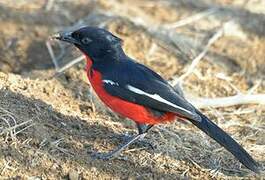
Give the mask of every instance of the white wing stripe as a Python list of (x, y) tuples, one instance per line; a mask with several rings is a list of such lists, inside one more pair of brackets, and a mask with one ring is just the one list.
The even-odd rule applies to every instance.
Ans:
[(127, 88), (131, 91), (138, 94), (147, 96), (151, 98), (164, 103), (171, 106), (186, 112), (190, 114), (194, 114), (192, 112), (188, 111), (188, 110), (174, 104), (164, 99), (160, 96), (157, 94), (150, 94), (145, 92), (140, 89), (137, 88), (130, 85), (127, 85)]
[(119, 86), (119, 84), (111, 80), (104, 79), (103, 82), (111, 85), (115, 85)]

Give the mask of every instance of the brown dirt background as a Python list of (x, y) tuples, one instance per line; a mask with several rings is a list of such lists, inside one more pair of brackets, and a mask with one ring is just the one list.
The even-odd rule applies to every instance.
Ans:
[[(155, 70), (168, 80), (183, 74), (193, 58), (201, 51), (209, 38), (218, 28), (222, 22), (233, 18), (237, 25), (236, 33), (230, 33), (216, 41), (205, 58), (201, 61), (194, 74), (185, 79), (184, 90), (198, 97), (223, 97), (237, 94), (237, 90), (246, 94), (254, 85), (259, 84), (253, 93), (265, 93), (265, 2), (261, 0), (252, 1), (234, 0), (195, 1), (167, 0), (133, 0), (89, 1), (85, 0), (71, 1), (62, 1), (14, 0), (6, 1), (0, 0), (0, 140), (0, 179), (142, 179), (263, 179), (265, 174), (255, 175), (247, 170), (229, 153), (201, 132), (189, 124), (177, 121), (171, 124), (161, 125), (151, 130), (146, 139), (153, 144), (154, 149), (134, 144), (118, 158), (109, 161), (93, 160), (90, 155), (94, 151), (104, 152), (112, 149), (122, 142), (121, 133), (135, 133), (133, 123), (118, 116), (105, 109), (92, 93), (84, 72), (84, 62), (71, 68), (59, 77), (51, 78), (55, 71), (45, 43), (53, 33), (73, 25), (78, 21), (83, 20), (83, 24), (99, 24), (105, 22), (106, 28), (124, 39), (124, 48), (128, 54)], [(240, 105), (223, 108), (207, 108), (202, 110), (216, 123), (235, 138), (261, 165), (265, 166), (265, 105), (251, 105)], [(208, 17), (176, 29), (176, 32), (191, 39), (197, 49), (185, 45), (179, 53), (190, 52), (184, 56), (174, 54), (168, 43), (150, 33), (146, 29), (131, 22), (130, 18), (139, 17), (153, 27), (175, 22), (209, 8), (219, 8), (219, 12)], [(110, 21), (106, 21), (96, 14), (89, 21), (85, 18), (99, 9), (121, 16)], [(75, 48), (64, 45), (65, 51), (64, 62), (80, 55)], [(221, 72), (228, 80), (218, 77)]]

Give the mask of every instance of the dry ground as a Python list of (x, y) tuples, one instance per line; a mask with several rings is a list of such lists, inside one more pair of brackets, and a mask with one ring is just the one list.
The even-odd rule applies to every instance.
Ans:
[[(153, 143), (154, 149), (134, 144), (118, 158), (111, 161), (93, 160), (90, 155), (95, 151), (108, 151), (120, 144), (124, 133), (135, 134), (133, 123), (118, 116), (105, 109), (92, 93), (83, 71), (84, 63), (71, 68), (59, 77), (51, 78), (55, 71), (53, 63), (45, 45), (49, 35), (59, 30), (72, 26), (77, 23), (104, 26), (114, 33), (123, 38), (125, 51), (131, 56), (155, 70), (168, 80), (185, 73), (193, 58), (202, 51), (208, 40), (226, 21), (233, 20), (231, 27), (210, 47), (209, 51), (192, 74), (183, 83), (184, 91), (199, 97), (224, 97), (246, 92), (256, 86), (252, 94), (265, 93), (265, 0), (248, 1), (236, 0), (195, 1), (167, 0), (128, 0), (92, 1), (82, 0), (76, 1), (52, 0), (4, 1), (0, 0), (0, 113), (0, 179), (68, 179), (182, 179), (262, 179), (265, 174), (255, 175), (247, 170), (229, 153), (201, 132), (189, 124), (178, 121), (153, 128), (145, 139)], [(257, 104), (246, 104), (227, 107), (201, 109), (221, 127), (235, 138), (261, 165), (265, 166), (265, 106)], [(208, 9), (213, 9), (214, 13), (204, 18), (175, 29), (168, 29), (173, 23)], [(80, 55), (74, 48), (64, 44), (63, 49), (69, 53), (65, 53), (59, 63), (63, 64)], [(56, 54), (60, 53), (57, 43), (52, 42)]]

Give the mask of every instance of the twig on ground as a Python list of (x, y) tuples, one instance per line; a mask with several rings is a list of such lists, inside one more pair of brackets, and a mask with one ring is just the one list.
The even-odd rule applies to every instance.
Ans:
[(255, 109), (244, 109), (242, 110), (241, 109), (231, 112), (223, 112), (222, 115), (239, 115), (253, 113), (255, 112)]
[(260, 80), (258, 80), (258, 81), (253, 87), (249, 89), (247, 94), (253, 94), (254, 91), (260, 86), (262, 81)]
[(205, 108), (210, 106), (213, 107), (225, 107), (237, 105), (242, 104), (265, 104), (265, 94), (257, 94), (253, 95), (247, 94), (237, 94), (239, 95), (225, 97), (215, 98), (189, 98), (191, 97), (187, 96), (187, 99), (198, 108)]
[[(0, 113), (4, 112), (6, 114), (8, 114), (14, 117), (14, 114), (5, 109), (1, 107), (0, 108)], [(1, 111), (2, 111), (3, 112), (1, 112)]]
[(72, 60), (68, 63), (62, 67), (59, 67), (58, 60), (62, 58), (64, 54), (64, 48), (60, 45), (61, 52), (58, 56), (57, 58), (55, 55), (53, 49), (49, 41), (50, 40), (46, 41), (46, 46), (50, 55), (51, 58), (55, 67), (56, 72), (52, 77), (52, 78), (56, 77), (60, 75), (66, 70), (78, 63), (85, 59), (85, 57), (83, 55), (76, 58)]
[(49, 78), (54, 78), (60, 76), (62, 74), (68, 69), (78, 63), (85, 59), (85, 56), (80, 56), (78, 57), (73, 60), (72, 60), (68, 63), (62, 67), (56, 70), (56, 72)]
[(61, 152), (70, 156), (73, 156), (68, 150), (59, 146), (62, 141), (63, 143), (64, 138), (61, 138), (57, 140), (50, 143), (51, 147), (57, 149), (55, 150), (59, 150)]
[(15, 131), (14, 129), (8, 130), (9, 129), (13, 127), (11, 126), (16, 126), (17, 124), (15, 117), (12, 113), (8, 111), (3, 108), (0, 108), (1, 111), (0, 112), (1, 116), (0, 114), (0, 121), (1, 121), (5, 122), (8, 127), (8, 128), (5, 129), (4, 126), (0, 128), (1, 132), (0, 130), (0, 137), (2, 134), (6, 134), (6, 138), (4, 139), (8, 139), (7, 138), (10, 133), (10, 135), (12, 139), (15, 137), (14, 133), (15, 135)]
[(68, 69), (79, 62), (80, 62), (85, 59), (85, 56), (83, 55), (81, 56), (80, 56), (72, 60), (68, 63), (62, 67), (58, 69), (57, 68), (57, 73), (61, 73)]
[(216, 73), (216, 77), (223, 80), (227, 82), (230, 87), (235, 91), (236, 91), (237, 94), (241, 94), (241, 92), (235, 85), (230, 82), (233, 80), (222, 73), (218, 73), (217, 75)]
[[(11, 118), (9, 115), (8, 117), (12, 119), (15, 123), (13, 126), (9, 123), (8, 119), (3, 116), (1, 116), (0, 119), (1, 120), (5, 122), (8, 126), (9, 127), (4, 129), (0, 132), (0, 136), (4, 134), (6, 134), (6, 139), (9, 134), (11, 135), (9, 136), (13, 139), (15, 139), (17, 134), (20, 133), (30, 127), (34, 125), (35, 124), (28, 124), (32, 122), (32, 120), (30, 120), (23, 122), (19, 124), (16, 124), (16, 123), (15, 119), (13, 119), (14, 117)], [(23, 128), (18, 131), (16, 131), (16, 129), (22, 127), (26, 125), (27, 123), (27, 126)]]
[(216, 178), (214, 177), (218, 176), (218, 173), (219, 175), (221, 168), (219, 163), (218, 166), (219, 167), (214, 168), (214, 169), (209, 171), (211, 175), (212, 178)]
[(181, 27), (199, 20), (212, 14), (216, 12), (217, 12), (218, 8), (213, 8), (209, 9), (205, 10), (207, 11), (203, 11), (192, 16), (190, 16), (174, 23), (164, 25), (165, 28), (170, 29)]
[(182, 81), (191, 74), (199, 63), (201, 59), (205, 56), (209, 49), (211, 45), (215, 42), (221, 37), (222, 37), (224, 32), (223, 29), (226, 23), (209, 39), (209, 40), (207, 44), (201, 53), (194, 59), (189, 67), (189, 68), (186, 73), (184, 73), (181, 77), (177, 78), (174, 78), (173, 82), (172, 83), (173, 86), (176, 86), (176, 84), (181, 84)]
[(46, 41), (46, 46), (48, 50), (50, 56), (54, 64), (56, 71), (59, 69), (59, 66), (56, 58), (54, 54), (54, 52), (49, 41)]
[(0, 175), (4, 174), (4, 173), (7, 169), (16, 170), (16, 168), (12, 168), (10, 165), (11, 160), (5, 160), (4, 158), (5, 163), (3, 165), (2, 169), (0, 173)]
[[(30, 124), (26, 126), (20, 130), (15, 132), (14, 134), (15, 136), (25, 130), (28, 129), (28, 128), (33, 126), (35, 124), (33, 123), (31, 124)], [(24, 122), (18, 125), (20, 126), (20, 127), (25, 124), (31, 123), (33, 121), (31, 120)]]
[(196, 162), (192, 159), (192, 157), (187, 156), (187, 157), (192, 163), (193, 164), (198, 168), (201, 169), (205, 169), (203, 168)]

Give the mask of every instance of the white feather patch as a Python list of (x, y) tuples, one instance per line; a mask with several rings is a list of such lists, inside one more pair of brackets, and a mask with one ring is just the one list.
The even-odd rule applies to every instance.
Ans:
[(111, 80), (104, 79), (103, 82), (107, 84), (119, 86), (119, 84)]
[(190, 114), (194, 114), (192, 112), (188, 111), (188, 110), (174, 104), (168, 101), (157, 94), (150, 94), (145, 92), (140, 89), (137, 88), (130, 85), (127, 85), (127, 88), (131, 91), (138, 94), (147, 96), (158, 101), (166, 104), (181, 110), (186, 112)]

